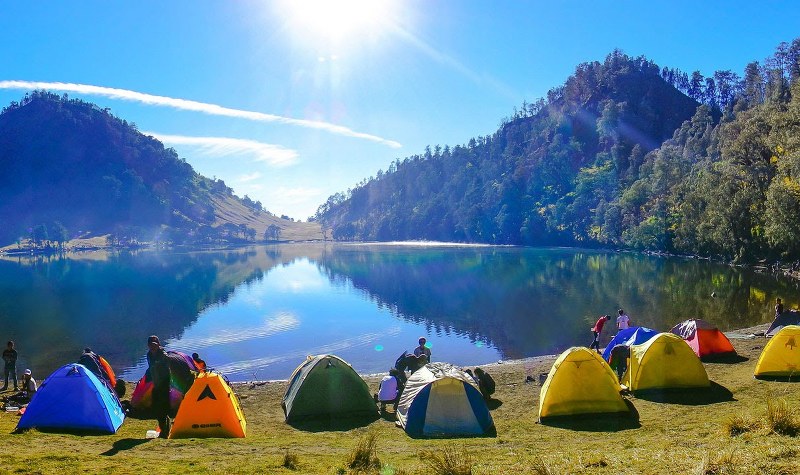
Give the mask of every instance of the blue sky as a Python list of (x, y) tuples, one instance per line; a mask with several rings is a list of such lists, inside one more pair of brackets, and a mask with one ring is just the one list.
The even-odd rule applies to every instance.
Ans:
[(778, 43), (800, 36), (800, 2), (650, 2), (616, 1), (295, 0), (216, 2), (149, 1), (1, 2), (0, 11), (0, 104), (7, 104), (38, 85), (111, 108), (114, 114), (137, 124), (139, 130), (158, 136), (204, 175), (221, 178), (241, 196), (247, 194), (272, 212), (306, 220), (330, 194), (345, 190), (391, 164), (392, 160), (423, 152), (425, 145), (455, 145), (495, 131), (500, 121), (525, 100), (532, 102), (563, 82), (580, 62), (601, 60), (616, 47), (633, 56), (644, 55), (661, 65), (709, 74), (726, 68), (741, 74), (747, 63), (770, 55)]

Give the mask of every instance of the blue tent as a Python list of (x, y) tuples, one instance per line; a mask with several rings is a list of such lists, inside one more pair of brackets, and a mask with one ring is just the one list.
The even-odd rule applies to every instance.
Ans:
[(54, 429), (81, 430), (115, 433), (123, 422), (125, 416), (119, 400), (111, 390), (83, 365), (70, 363), (53, 372), (40, 386), (17, 425), (17, 429), (41, 428)]
[(765, 336), (773, 336), (786, 326), (791, 325), (800, 325), (800, 311), (794, 310), (788, 310), (777, 316), (776, 317), (768, 329), (765, 333)]
[(606, 347), (603, 353), (603, 358), (607, 361), (609, 361), (613, 347), (622, 344), (628, 346), (641, 344), (656, 336), (660, 332), (644, 327), (630, 327), (630, 328), (622, 330), (616, 335)]

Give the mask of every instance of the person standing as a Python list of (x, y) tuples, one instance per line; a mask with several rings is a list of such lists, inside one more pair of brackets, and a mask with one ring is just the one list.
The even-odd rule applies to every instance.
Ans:
[(593, 336), (593, 340), (589, 348), (595, 348), (599, 355), (599, 337), (604, 327), (605, 323), (611, 319), (611, 315), (603, 315), (597, 320), (595, 324), (591, 329)]
[(624, 311), (621, 307), (618, 311), (617, 324), (619, 330), (629, 329), (632, 325), (631, 321), (628, 315)]
[(431, 361), (431, 353), (430, 349), (426, 345), (427, 341), (425, 337), (420, 337), (418, 341), (419, 346), (414, 349), (414, 355), (419, 359), (423, 354), (426, 358), (425, 364), (430, 363)]
[(781, 298), (776, 298), (775, 313), (775, 317), (777, 317), (781, 315), (784, 311), (784, 307)]
[(2, 389), (4, 391), (8, 389), (9, 376), (13, 376), (14, 390), (18, 392), (18, 381), (16, 371), (16, 365), (18, 354), (14, 347), (14, 341), (7, 341), (7, 348), (3, 351), (2, 356), (4, 363), (4, 369), (5, 383)]
[(616, 372), (618, 380), (622, 385), (623, 382), (623, 378), (627, 370), (628, 365), (628, 361), (630, 357), (630, 347), (624, 344), (620, 344), (613, 347), (610, 354), (610, 365)]
[(170, 427), (169, 415), (170, 411), (170, 369), (168, 356), (165, 350), (161, 347), (159, 338), (155, 335), (151, 335), (147, 340), (148, 348), (147, 358), (148, 368), (153, 381), (152, 400), (152, 409), (158, 423), (160, 432), (159, 437), (164, 438), (168, 438)]

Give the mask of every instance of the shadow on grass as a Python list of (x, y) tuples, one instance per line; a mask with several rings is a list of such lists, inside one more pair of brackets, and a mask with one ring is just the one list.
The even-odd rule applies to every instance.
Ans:
[(724, 353), (726, 354), (709, 355), (702, 357), (700, 361), (707, 363), (734, 364), (743, 363), (741, 362), (749, 361), (749, 358), (735, 353)]
[(33, 428), (17, 428), (11, 432), (14, 434), (22, 434), (31, 430), (35, 430), (41, 433), (52, 434), (63, 434), (81, 436), (108, 436), (113, 434), (105, 431), (78, 429), (56, 428), (45, 428), (35, 427)]
[(371, 424), (381, 418), (376, 412), (375, 416), (351, 418), (317, 418), (286, 422), (292, 427), (298, 430), (309, 432), (338, 431), (348, 431), (356, 428), (363, 427)]
[(491, 398), (487, 400), (486, 401), (487, 406), (490, 411), (495, 410), (502, 406), (503, 402), (497, 399)]
[(726, 388), (712, 381), (709, 388), (658, 389), (653, 390), (637, 391), (635, 394), (636, 398), (654, 402), (682, 405), (706, 405), (724, 402), (735, 401), (732, 392)]
[(488, 438), (497, 438), (497, 432), (496, 427), (493, 425), (482, 434), (433, 434), (427, 435), (406, 433), (407, 436), (412, 439), (423, 440), (437, 439), (441, 440), (446, 439), (465, 439)]
[(539, 421), (542, 425), (578, 431), (595, 432), (616, 432), (620, 431), (640, 428), (639, 413), (629, 400), (623, 399), (628, 408), (628, 412), (617, 413), (585, 414), (573, 416), (563, 416), (546, 418)]
[(137, 446), (148, 442), (148, 439), (138, 439), (126, 438), (114, 442), (111, 448), (105, 452), (104, 452), (99, 455), (106, 456), (113, 456), (119, 453), (120, 451), (129, 450)]
[(800, 382), (800, 373), (797, 373), (790, 376), (776, 376), (764, 375), (754, 376), (755, 379), (765, 381), (772, 381), (781, 382), (796, 383)]

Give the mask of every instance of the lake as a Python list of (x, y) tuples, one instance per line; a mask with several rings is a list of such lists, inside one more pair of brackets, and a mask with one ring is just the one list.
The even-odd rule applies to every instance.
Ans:
[[(209, 364), (235, 381), (286, 379), (307, 354), (336, 353), (363, 373), (386, 372), (401, 352), (415, 348), (418, 337), (427, 336), (434, 360), (464, 365), (557, 353), (573, 345), (587, 345), (592, 341), (589, 330), (598, 316), (624, 308), (635, 324), (665, 330), (686, 318), (705, 318), (726, 331), (771, 321), (775, 296), (784, 298), (787, 308), (798, 306), (798, 284), (791, 280), (700, 260), (579, 249), (430, 245), (368, 245), (320, 243), (261, 246), (223, 250), (190, 252), (148, 250), (75, 254), (67, 258), (7, 257), (0, 259), (0, 340), (15, 339), (20, 356), (18, 375), (28, 366), (39, 380), (61, 365), (76, 360), (86, 345), (105, 356), (125, 380), (136, 380), (144, 373), (147, 335), (157, 334), (168, 349), (200, 354)], [(607, 329), (604, 342), (612, 337)]]

